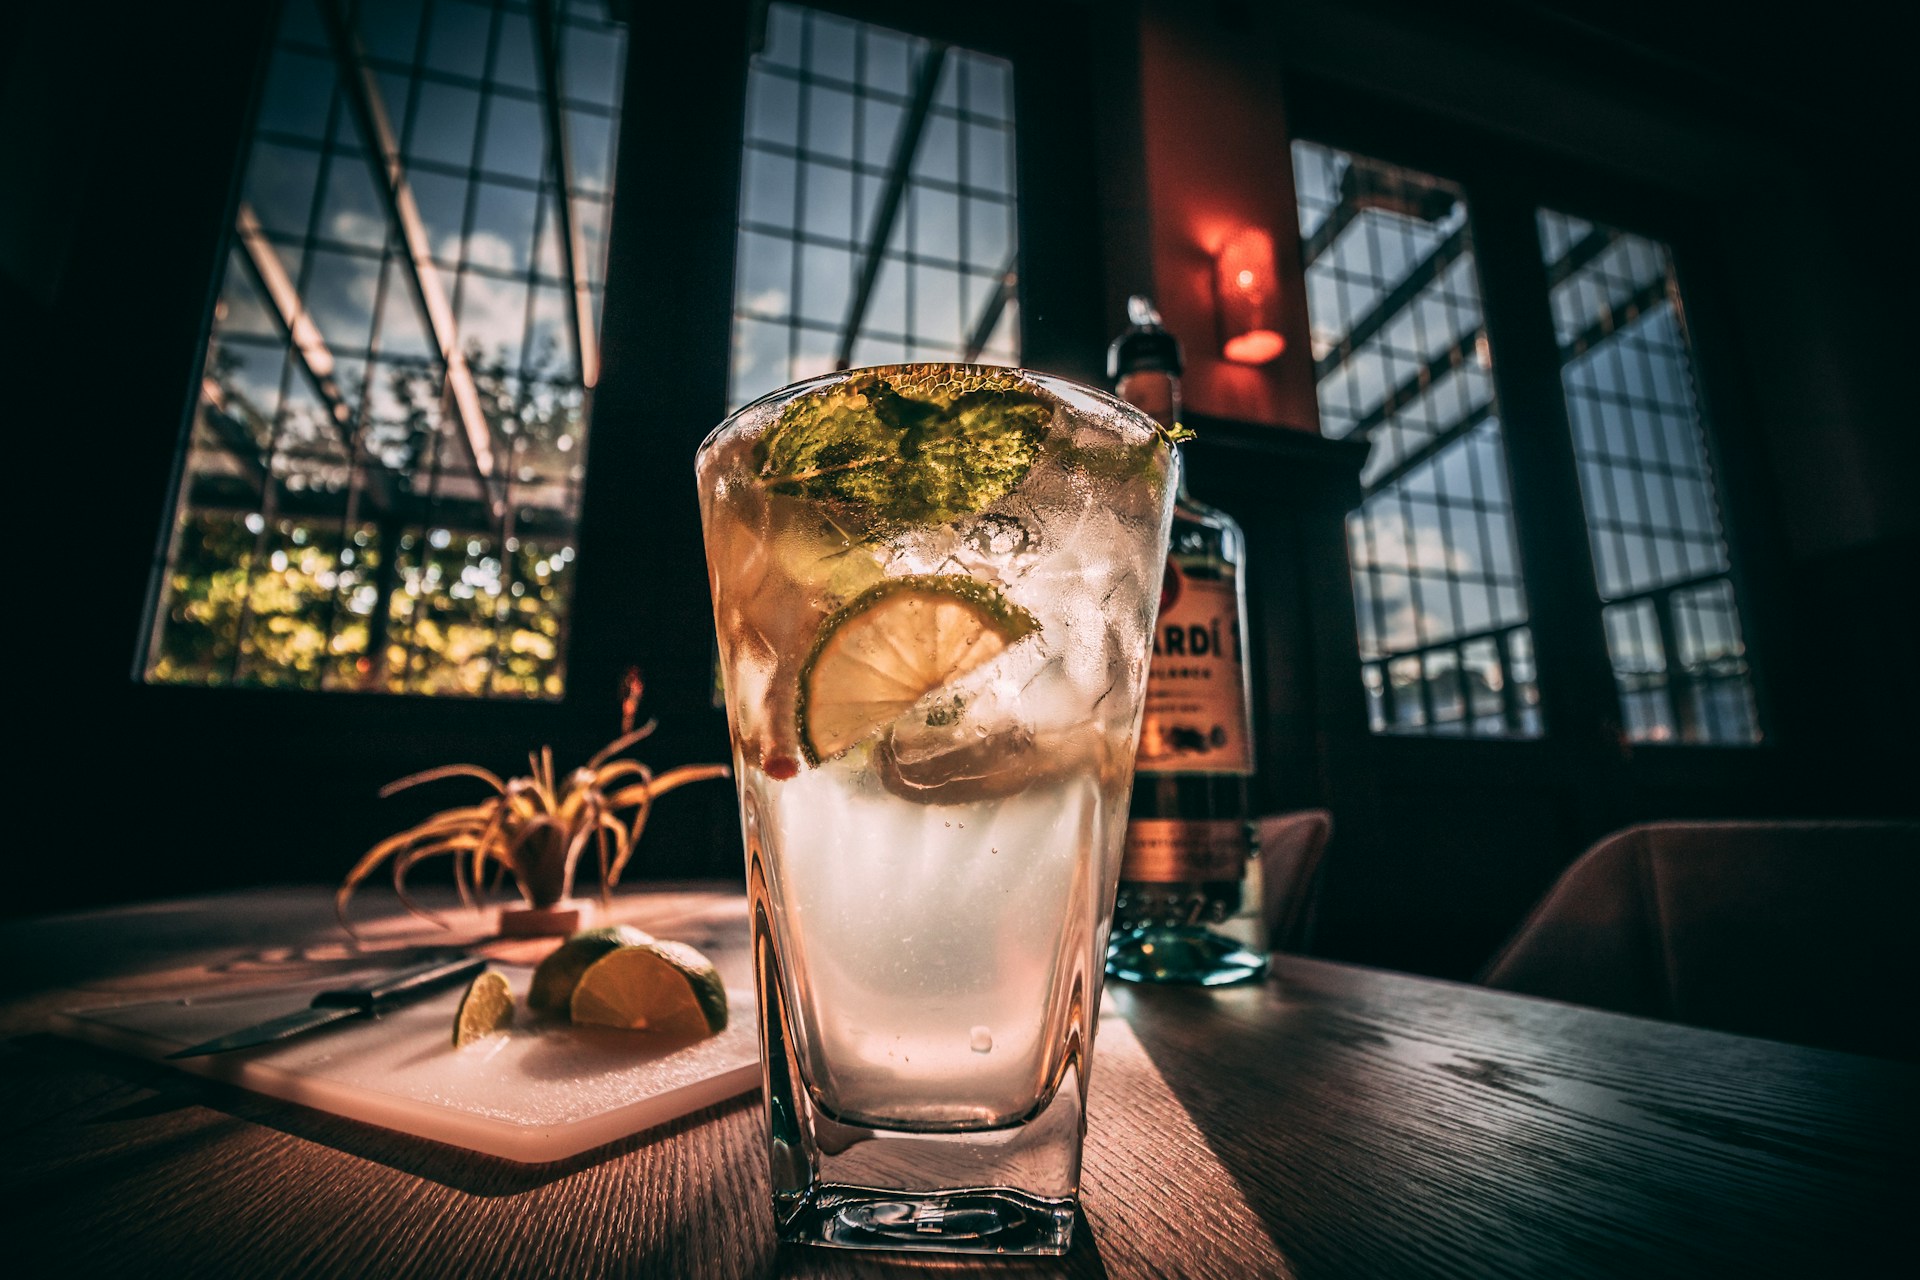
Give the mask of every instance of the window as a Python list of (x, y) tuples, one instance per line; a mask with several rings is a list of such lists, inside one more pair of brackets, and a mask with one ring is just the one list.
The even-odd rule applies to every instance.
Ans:
[(558, 697), (563, 691), (575, 530), (586, 451), (626, 35), (600, 0), (289, 0), (265, 77), (173, 514), (144, 672), (149, 682), (512, 697)]
[(923, 359), (1013, 364), (1019, 361), (1012, 73), (1002, 59), (785, 4), (769, 7), (765, 44), (750, 67), (737, 258), (730, 405), (736, 407), (790, 382), (842, 367)]
[(1628, 738), (1641, 742), (1750, 743), (1759, 737), (1739, 620), (1728, 575), (1730, 563), (1705, 450), (1689, 352), (1668, 250), (1659, 242), (1543, 209), (1538, 216), (1566, 400), (1608, 644)]
[(1374, 444), (1362, 480), (1366, 497), (1347, 524), (1362, 664), (1371, 724), (1376, 733), (1528, 738), (1542, 732), (1527, 601), (1516, 549), (1503, 445), (1465, 203), (1456, 188), (1438, 179), (1310, 142), (1297, 141), (1294, 154), (1319, 405), (1325, 435), (1368, 439)]

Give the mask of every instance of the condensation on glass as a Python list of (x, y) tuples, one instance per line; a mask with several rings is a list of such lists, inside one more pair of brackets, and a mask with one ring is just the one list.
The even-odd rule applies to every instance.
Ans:
[(778, 2), (769, 6), (763, 47), (751, 58), (735, 284), (730, 407), (738, 407), (788, 383), (838, 368), (923, 360), (1017, 365), (1019, 359), (1012, 69), (1005, 60)]
[(1627, 737), (1638, 742), (1749, 744), (1761, 737), (1706, 442), (1684, 322), (1668, 249), (1660, 242), (1544, 209), (1537, 215), (1566, 397), (1606, 633)]
[(149, 682), (501, 697), (557, 697), (562, 693), (578, 507), (585, 460), (627, 33), (600, 0), (289, 0), (280, 21), (242, 174), (240, 197), (170, 528), (144, 672)]
[(1433, 177), (1307, 141), (1295, 141), (1293, 150), (1319, 408), (1325, 436), (1371, 440), (1362, 505), (1347, 518), (1362, 673), (1372, 730), (1377, 733), (1530, 738), (1543, 732), (1526, 596), (1516, 545), (1503, 443), (1465, 203), (1456, 187)]

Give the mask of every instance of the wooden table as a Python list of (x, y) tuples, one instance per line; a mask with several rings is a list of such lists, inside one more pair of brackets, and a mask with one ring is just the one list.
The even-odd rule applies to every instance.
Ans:
[[(1463, 986), (1307, 959), (1281, 958), (1265, 986), (1220, 990), (1120, 989), (1113, 1002), (1127, 1024), (1104, 1031), (1095, 1058), (1084, 1228), (1073, 1253), (1059, 1262), (983, 1264), (982, 1271), (1083, 1276), (1646, 1276), (1860, 1274), (1908, 1243), (1904, 1217), (1915, 1205), (1916, 1069), (1898, 1064), (1638, 1020)], [(0, 1216), (9, 1250), (38, 1275), (896, 1275), (927, 1270), (868, 1255), (776, 1248), (770, 1227), (757, 1095), (552, 1166), (513, 1165), (224, 1087), (47, 1034), (46, 1016), (62, 1007), (121, 1002), (159, 988), (183, 966), (275, 954), (335, 937), (323, 889), (266, 890), (0, 925)]]

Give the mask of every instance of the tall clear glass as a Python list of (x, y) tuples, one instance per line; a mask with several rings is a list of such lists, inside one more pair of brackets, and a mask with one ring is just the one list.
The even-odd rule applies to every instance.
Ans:
[(1106, 394), (1055, 377), (997, 368), (922, 364), (840, 372), (789, 387), (742, 409), (709, 436), (696, 459), (701, 506), (742, 811), (759, 999), (774, 1210), (782, 1239), (843, 1247), (1044, 1254), (1066, 1251), (1076, 1212), (1089, 1066), (1178, 459), (1152, 420)]

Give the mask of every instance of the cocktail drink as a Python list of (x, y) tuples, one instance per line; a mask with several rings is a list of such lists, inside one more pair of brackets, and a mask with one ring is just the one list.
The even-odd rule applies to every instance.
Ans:
[(738, 411), (701, 446), (697, 471), (748, 861), (775, 1212), (783, 1239), (855, 1247), (1054, 1253), (1065, 1251), (1075, 1215), (1090, 1057), (1178, 458), (1150, 419), (1106, 395), (1058, 378), (994, 368), (916, 364), (830, 375), (788, 388)]

